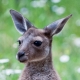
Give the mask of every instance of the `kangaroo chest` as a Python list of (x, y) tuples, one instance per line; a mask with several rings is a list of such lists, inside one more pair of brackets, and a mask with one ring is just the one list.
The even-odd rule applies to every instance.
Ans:
[(44, 71), (46, 72), (40, 72), (42, 73), (33, 71), (33, 73), (31, 73), (26, 70), (24, 70), (22, 75), (21, 76), (19, 80), (59, 80), (55, 71), (51, 70), (50, 71), (48, 70), (50, 72)]
[(56, 76), (52, 76), (51, 72), (50, 74), (44, 75), (46, 74), (36, 74), (31, 77), (31, 80), (59, 80), (54, 77)]

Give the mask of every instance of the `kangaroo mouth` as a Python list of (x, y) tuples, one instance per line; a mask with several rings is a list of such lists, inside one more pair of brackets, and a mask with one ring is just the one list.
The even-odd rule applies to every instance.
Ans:
[(23, 63), (28, 61), (28, 56), (24, 55), (25, 56), (20, 56), (20, 57), (17, 55), (18, 62), (19, 61)]

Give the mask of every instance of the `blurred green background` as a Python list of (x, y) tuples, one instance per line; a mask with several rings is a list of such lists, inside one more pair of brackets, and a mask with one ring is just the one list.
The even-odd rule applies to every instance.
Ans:
[(13, 22), (10, 15), (9, 10), (12, 9), (16, 10), (22, 14), (28, 19), (30, 20), (32, 24), (33, 24), (38, 28), (42, 28), (46, 26), (52, 22), (56, 20), (67, 16), (71, 14), (73, 15), (67, 23), (61, 33), (55, 36), (54, 36), (52, 52), (53, 52), (53, 59), (54, 65), (60, 76), (62, 80), (80, 80), (80, 0), (0, 0), (0, 80), (17, 80), (20, 74), (20, 73), (24, 66), (24, 64), (20, 63), (15, 57), (18, 50), (17, 45), (18, 47), (17, 39), (20, 35), (16, 30), (14, 27)]

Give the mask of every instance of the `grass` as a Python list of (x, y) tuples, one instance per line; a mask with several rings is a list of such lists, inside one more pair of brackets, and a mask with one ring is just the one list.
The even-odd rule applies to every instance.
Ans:
[[(17, 39), (20, 35), (15, 29), (10, 15), (9, 12), (10, 9), (13, 9), (18, 11), (24, 15), (27, 18), (38, 28), (42, 28), (46, 26), (52, 22), (56, 20), (67, 16), (71, 14), (73, 15), (72, 17), (67, 23), (61, 33), (53, 37), (54, 38), (52, 50), (53, 54), (53, 60), (55, 67), (60, 75), (60, 76), (62, 79), (63, 80), (79, 80), (80, 76), (80, 45), (78, 47), (77, 43), (80, 44), (80, 11), (80, 4), (79, 6), (80, 1), (78, 0), (72, 1), (74, 0), (61, 0), (61, 1), (57, 3), (53, 2), (50, 2), (53, 0), (45, 0), (42, 2), (41, 3), (43, 5), (39, 5), (40, 3), (40, 2), (36, 3), (32, 1), (36, 1), (36, 0), (4, 0), (0, 0), (0, 60), (3, 59), (9, 59), (9, 62), (5, 63), (0, 63), (0, 80), (17, 80), (19, 76), (19, 74), (11, 74), (7, 75), (6, 72), (4, 74), (4, 70), (10, 69), (15, 70), (19, 69), (22, 70), (24, 66), (24, 64), (19, 63), (16, 59), (15, 57), (18, 50), (19, 49), (14, 46), (17, 44)], [(67, 55), (69, 58), (70, 59), (66, 62), (61, 62), (60, 59), (62, 55)], [(78, 39), (79, 37), (79, 39), (76, 44), (76, 39)], [(38, 0), (37, 1), (41, 1), (42, 0)], [(47, 2), (44, 2), (45, 1)]]

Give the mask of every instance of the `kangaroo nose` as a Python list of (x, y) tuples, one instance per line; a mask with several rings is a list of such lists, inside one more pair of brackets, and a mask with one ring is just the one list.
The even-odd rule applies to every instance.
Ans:
[(18, 55), (17, 53), (18, 58), (23, 57), (25, 54), (25, 52), (18, 52)]

